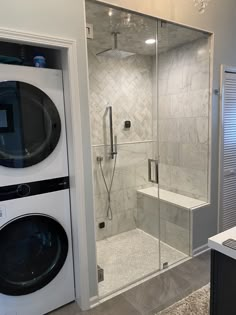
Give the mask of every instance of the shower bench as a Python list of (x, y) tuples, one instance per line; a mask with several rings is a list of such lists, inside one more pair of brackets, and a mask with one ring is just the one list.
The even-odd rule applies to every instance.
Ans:
[[(159, 197), (157, 186), (143, 189), (137, 190), (137, 227), (147, 233), (159, 239), (165, 243), (188, 255), (192, 256), (206, 249), (207, 247), (207, 236), (205, 241), (203, 235), (199, 235), (200, 226), (204, 229), (206, 215), (209, 204), (203, 201), (188, 197), (162, 189), (159, 190)], [(159, 199), (159, 203), (157, 203), (157, 199)]]

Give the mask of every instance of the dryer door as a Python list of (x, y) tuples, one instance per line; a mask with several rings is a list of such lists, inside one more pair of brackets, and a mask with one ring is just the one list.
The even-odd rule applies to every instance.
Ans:
[(59, 140), (61, 131), (61, 121), (56, 107), (52, 101), (43, 91), (32, 85), (23, 82), (15, 81), (5, 81), (0, 83), (0, 165), (13, 168), (22, 168), (30, 166), (40, 162), (50, 155), (55, 148)]
[(16, 296), (25, 295), (36, 291), (44, 287), (55, 278), (63, 266), (67, 257), (68, 251), (68, 240), (66, 232), (60, 224), (52, 218), (44, 215), (28, 215), (17, 218), (5, 225), (0, 230), (0, 293), (12, 296)]

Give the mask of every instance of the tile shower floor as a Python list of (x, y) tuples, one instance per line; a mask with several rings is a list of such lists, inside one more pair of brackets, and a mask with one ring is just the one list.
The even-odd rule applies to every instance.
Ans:
[[(135, 229), (97, 242), (97, 251), (98, 265), (104, 269), (104, 281), (99, 284), (99, 293), (100, 297), (104, 297), (137, 281), (142, 278), (159, 270), (159, 240), (144, 232), (138, 229)], [(161, 243), (161, 266), (167, 261), (170, 265), (188, 257), (185, 254), (162, 242)]]

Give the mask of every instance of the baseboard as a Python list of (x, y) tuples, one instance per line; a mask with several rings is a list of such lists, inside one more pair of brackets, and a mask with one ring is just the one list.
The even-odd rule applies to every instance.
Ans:
[(93, 296), (95, 297), (90, 298), (88, 304), (86, 303), (87, 304), (82, 303), (82, 301), (80, 297), (76, 297), (75, 301), (79, 306), (82, 311), (88, 311), (92, 308), (98, 305), (99, 303), (99, 297), (97, 296)]
[(209, 250), (208, 244), (207, 243), (193, 250), (193, 257), (197, 256), (203, 253), (204, 252)]
[(92, 308), (96, 307), (99, 303), (99, 296), (93, 296), (95, 297), (91, 297), (90, 300), (90, 308)]

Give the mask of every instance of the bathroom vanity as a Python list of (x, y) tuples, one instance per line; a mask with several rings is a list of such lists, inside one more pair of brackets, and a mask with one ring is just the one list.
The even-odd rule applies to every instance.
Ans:
[(208, 244), (211, 249), (211, 286), (210, 309), (210, 315), (236, 315), (236, 293), (236, 249), (232, 249), (221, 244), (228, 239), (236, 239), (236, 227), (234, 227), (209, 239)]

